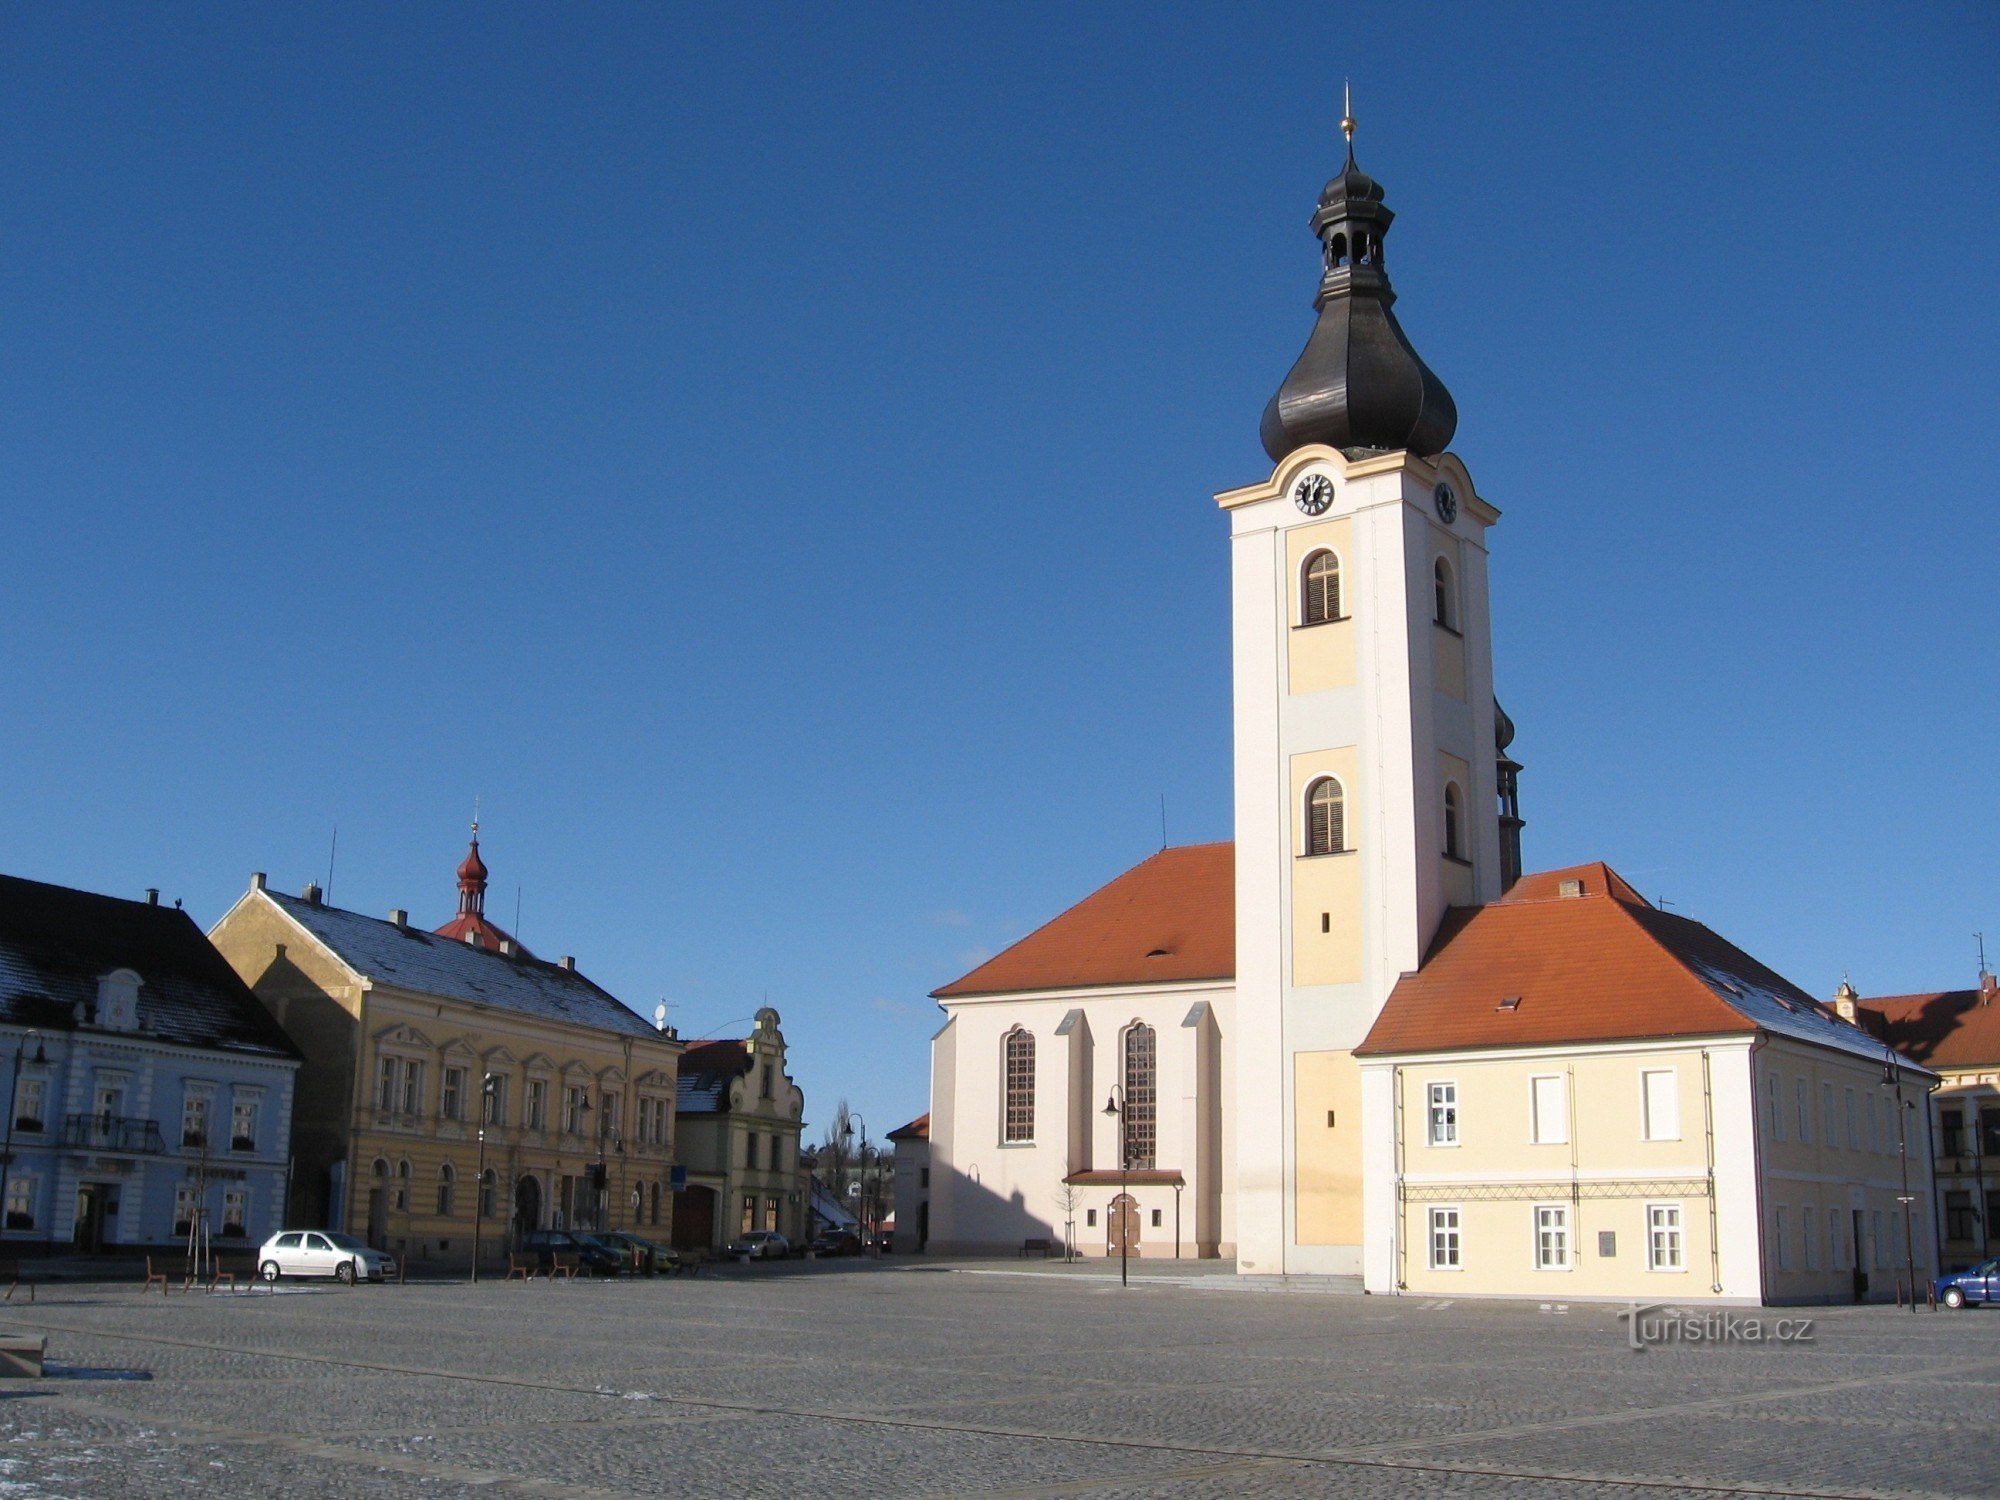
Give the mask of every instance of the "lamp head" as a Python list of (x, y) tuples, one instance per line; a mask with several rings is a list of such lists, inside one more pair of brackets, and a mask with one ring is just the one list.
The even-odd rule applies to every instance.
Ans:
[(1120, 1113), (1115, 1094), (1107, 1096), (1107, 1102), (1103, 1111), (1106, 1116), (1115, 1117)]

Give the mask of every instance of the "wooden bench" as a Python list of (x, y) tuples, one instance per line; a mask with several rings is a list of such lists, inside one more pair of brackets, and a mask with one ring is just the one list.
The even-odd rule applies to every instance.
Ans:
[(580, 1258), (573, 1254), (555, 1253), (550, 1256), (549, 1276), (551, 1280), (560, 1279), (575, 1279), (581, 1268)]
[(0, 1260), (0, 1280), (6, 1283), (7, 1289), (3, 1300), (10, 1301), (16, 1290), (25, 1285), (29, 1293), (29, 1299), (31, 1303), (35, 1300), (35, 1283), (31, 1280), (24, 1281), (21, 1272), (21, 1263), (17, 1260)]
[(212, 1261), (205, 1289), (211, 1293), (225, 1281), (233, 1291), (243, 1284), (254, 1282), (257, 1272), (255, 1257), (216, 1257)]
[(1026, 1238), (1023, 1242), (1017, 1258), (1024, 1258), (1031, 1254), (1038, 1254), (1045, 1259), (1061, 1253), (1057, 1243), (1047, 1238)]
[(150, 1255), (145, 1258), (145, 1278), (142, 1284), (142, 1296), (157, 1282), (164, 1297), (170, 1290), (169, 1279), (166, 1273), (155, 1271), (153, 1259)]
[(514, 1253), (510, 1253), (508, 1259), (508, 1268), (504, 1280), (521, 1279), (525, 1281), (533, 1279), (538, 1268), (538, 1263), (534, 1257)]

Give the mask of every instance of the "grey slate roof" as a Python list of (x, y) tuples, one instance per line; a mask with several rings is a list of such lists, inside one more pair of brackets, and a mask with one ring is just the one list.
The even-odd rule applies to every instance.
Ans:
[(677, 1076), (676, 1111), (680, 1114), (705, 1114), (726, 1112), (730, 1083), (750, 1067), (751, 1059), (747, 1043), (740, 1040), (704, 1041), (690, 1042), (681, 1058)]
[(79, 1030), (75, 1008), (80, 1001), (89, 1016), (98, 996), (98, 979), (118, 968), (130, 969), (141, 976), (137, 1008), (138, 1036), (174, 1044), (291, 1060), (301, 1056), (264, 1007), (186, 913), (175, 909), (0, 875), (0, 1021), (59, 1033)]
[(633, 1036), (661, 1039), (659, 1030), (580, 973), (522, 954), (508, 955), (372, 917), (268, 890), (263, 893), (358, 974), (414, 992), (452, 998)]

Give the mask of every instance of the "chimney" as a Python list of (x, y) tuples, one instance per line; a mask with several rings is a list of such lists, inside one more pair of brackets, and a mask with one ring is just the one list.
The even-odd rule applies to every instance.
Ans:
[(499, 949), (502, 954), (508, 956), (515, 956), (517, 943), (511, 938), (501, 938), (499, 945)]
[(251, 874), (250, 881), (250, 889), (254, 891), (266, 890), (267, 882), (266, 872), (258, 871)]
[(406, 928), (408, 923), (408, 914), (406, 909), (400, 908), (395, 908), (390, 910), (388, 918), (393, 925), (400, 929)]
[(1852, 1024), (1857, 1023), (1857, 1009), (1858, 993), (1850, 983), (1844, 979), (1836, 991), (1833, 1000), (1834, 1008), (1840, 1019)]
[(156, 907), (159, 903), (159, 892), (157, 888), (146, 888), (145, 895), (147, 905)]
[(576, 961), (573, 955), (563, 955), (559, 960), (559, 966), (566, 971), (574, 972), (576, 968)]
[(1979, 979), (1979, 1004), (1983, 1007), (1990, 1006), (1996, 998), (2000, 996), (2000, 984), (1993, 973), (1982, 970)]
[(321, 904), (322, 890), (317, 882), (308, 882), (302, 891), (302, 898), (310, 905), (316, 907)]

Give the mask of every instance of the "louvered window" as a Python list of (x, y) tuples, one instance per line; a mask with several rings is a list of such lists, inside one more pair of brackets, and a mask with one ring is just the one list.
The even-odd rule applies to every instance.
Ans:
[(1032, 1142), (1034, 1138), (1034, 1086), (1035, 1044), (1033, 1034), (1018, 1028), (1006, 1034), (1003, 1046), (1005, 1078), (1003, 1140), (1010, 1143)]
[(1301, 624), (1312, 625), (1334, 621), (1341, 618), (1340, 560), (1330, 551), (1321, 551), (1308, 558), (1304, 572), (1304, 594)]
[(1445, 854), (1452, 859), (1464, 859), (1461, 826), (1462, 821), (1459, 790), (1455, 784), (1448, 783), (1444, 791)]
[(1345, 829), (1344, 791), (1336, 780), (1329, 777), (1314, 782), (1308, 792), (1307, 854), (1314, 855), (1342, 852), (1346, 849)]
[(1438, 558), (1434, 564), (1434, 619), (1436, 624), (1455, 630), (1457, 622), (1450, 567), (1444, 558)]
[(1149, 1025), (1136, 1024), (1126, 1032), (1124, 1048), (1124, 1084), (1125, 1106), (1123, 1116), (1125, 1165), (1134, 1169), (1152, 1169), (1156, 1164), (1157, 1058), (1156, 1032)]

